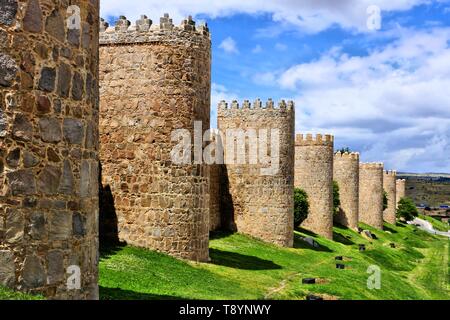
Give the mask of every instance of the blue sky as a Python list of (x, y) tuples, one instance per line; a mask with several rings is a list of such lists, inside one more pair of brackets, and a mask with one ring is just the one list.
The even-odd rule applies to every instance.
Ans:
[[(383, 161), (388, 169), (413, 172), (450, 172), (450, 0), (408, 0), (303, 0), (246, 0), (198, 1), (172, 0), (164, 1), (134, 0), (132, 6), (119, 0), (102, 0), (102, 15), (110, 20), (123, 13), (133, 22), (141, 14), (146, 14), (155, 22), (165, 12), (169, 12), (177, 25), (186, 15), (193, 15), (196, 21), (207, 21), (212, 35), (213, 62), (212, 67), (212, 121), (215, 126), (216, 104), (221, 100), (252, 100), (256, 98), (291, 99), (296, 102), (296, 132), (301, 133), (330, 133), (335, 135), (336, 147), (347, 147), (360, 152), (363, 161)], [(382, 19), (381, 30), (369, 30), (366, 22), (370, 18), (366, 9), (375, 4), (380, 10)]]

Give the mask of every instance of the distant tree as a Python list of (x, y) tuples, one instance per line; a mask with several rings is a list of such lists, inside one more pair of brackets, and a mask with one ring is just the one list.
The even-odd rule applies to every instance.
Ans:
[(384, 189), (383, 191), (383, 211), (387, 209), (388, 207), (388, 194)]
[(294, 220), (295, 226), (299, 226), (307, 217), (309, 212), (309, 206), (308, 197), (307, 193), (303, 190), (299, 188), (295, 188), (294, 191)]
[(336, 214), (339, 212), (339, 208), (341, 204), (339, 186), (337, 181), (333, 181), (333, 200), (334, 214)]
[(337, 151), (337, 152), (344, 153), (351, 153), (351, 151), (349, 147), (344, 147), (338, 150)]
[(411, 221), (420, 214), (416, 207), (414, 203), (411, 198), (405, 197), (399, 200), (397, 211), (397, 217), (400, 218), (404, 219), (406, 221)]

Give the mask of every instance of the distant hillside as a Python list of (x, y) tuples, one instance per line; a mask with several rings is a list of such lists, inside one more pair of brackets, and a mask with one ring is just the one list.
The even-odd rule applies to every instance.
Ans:
[(406, 179), (406, 195), (414, 200), (415, 204), (424, 204), (428, 206), (435, 207), (446, 204), (450, 206), (450, 174), (434, 173), (426, 173), (422, 174), (412, 173), (398, 173), (398, 178)]

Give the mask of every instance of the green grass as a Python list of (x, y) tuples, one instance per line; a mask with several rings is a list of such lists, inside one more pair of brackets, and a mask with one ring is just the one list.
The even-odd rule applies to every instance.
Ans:
[(37, 295), (32, 295), (13, 291), (0, 286), (0, 300), (40, 300), (45, 299), (41, 296)]
[(420, 214), (419, 217), (420, 218), (429, 222), (430, 222), (435, 230), (446, 232), (450, 230), (450, 228), (449, 224), (443, 222), (428, 216)]
[[(449, 284), (449, 240), (444, 238), (428, 234), (409, 225), (399, 224), (395, 226), (385, 224), (387, 232), (375, 230), (365, 225), (361, 226), (375, 234), (379, 238), (370, 242), (351, 230), (339, 227), (334, 228), (334, 242), (314, 235), (321, 248), (312, 248), (301, 240), (301, 236), (310, 236), (306, 230), (296, 231), (294, 248), (280, 248), (240, 234), (214, 233), (210, 242), (211, 263), (196, 263), (178, 260), (163, 254), (143, 249), (126, 246), (103, 252), (100, 263), (100, 299), (304, 299), (309, 293), (318, 294), (330, 299), (450, 299)], [(371, 264), (381, 267), (381, 290), (371, 290), (367, 289), (367, 269)], [(344, 255), (346, 270), (336, 270), (334, 257)], [(301, 278), (314, 277), (322, 279), (321, 283), (313, 285), (302, 285)], [(358, 252), (358, 246), (361, 242), (367, 245), (367, 252)], [(392, 242), (396, 244), (396, 248), (389, 247)]]

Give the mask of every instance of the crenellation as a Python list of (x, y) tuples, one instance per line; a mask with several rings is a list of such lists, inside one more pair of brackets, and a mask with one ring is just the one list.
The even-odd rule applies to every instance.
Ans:
[(360, 158), (360, 153), (356, 152), (343, 152), (345, 153), (340, 152), (336, 152), (335, 155), (335, 159), (339, 158), (348, 159), (352, 159), (359, 160)]
[(334, 146), (334, 136), (328, 134), (324, 135), (320, 134), (313, 136), (313, 134), (297, 134), (295, 138), (295, 142), (296, 146), (328, 146)]
[(180, 26), (175, 26), (171, 18), (166, 13), (160, 20), (160, 24), (153, 24), (153, 21), (143, 14), (133, 25), (125, 16), (120, 16), (114, 26), (110, 26), (104, 19), (100, 19), (100, 36), (99, 40), (101, 45), (113, 45), (137, 43), (162, 43), (160, 42), (182, 43), (187, 46), (203, 46), (205, 41), (210, 41), (210, 34), (207, 24), (205, 23), (197, 27), (195, 22), (191, 16), (181, 22)]
[(293, 101), (280, 100), (276, 106), (275, 102), (271, 99), (268, 99), (264, 104), (264, 109), (262, 100), (258, 98), (255, 100), (253, 104), (248, 100), (244, 100), (241, 105), (237, 100), (233, 100), (230, 105), (225, 101), (220, 101), (218, 105), (218, 112), (225, 116), (235, 116), (236, 111), (237, 113), (245, 112), (260, 112), (261, 114), (265, 114), (274, 113), (274, 115), (279, 114), (294, 114), (295, 105)]

